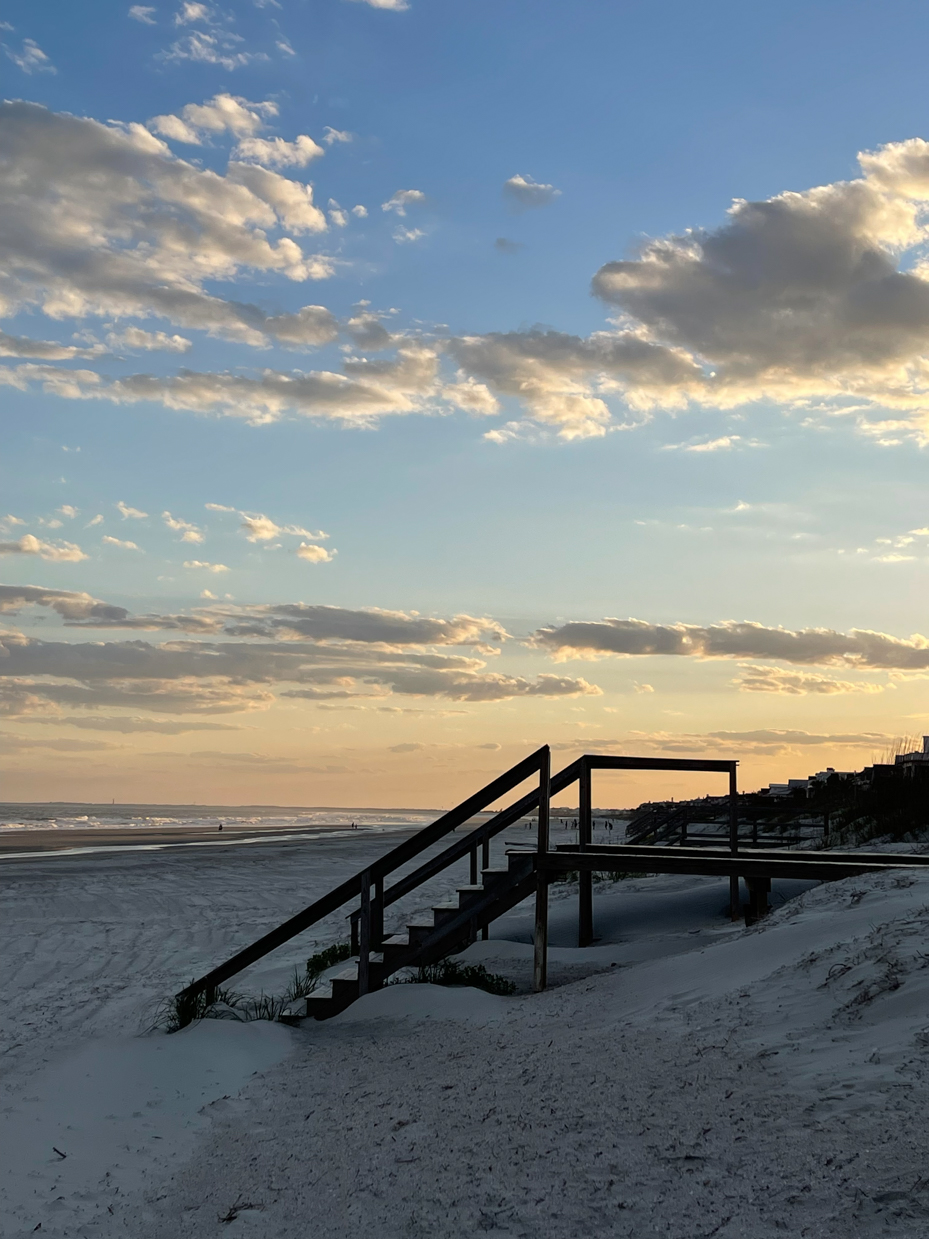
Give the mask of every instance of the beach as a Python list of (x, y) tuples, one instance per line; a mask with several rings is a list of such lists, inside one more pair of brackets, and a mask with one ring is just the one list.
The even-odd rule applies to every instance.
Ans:
[[(532, 905), (516, 907), (464, 956), (514, 980), (513, 998), (426, 986), (395, 986), (368, 996), (335, 1020), (298, 1026), (208, 1020), (171, 1037), (151, 1029), (163, 998), (314, 899), (404, 836), (340, 831), (312, 838), (272, 837), (252, 843), (124, 845), (31, 855), (9, 854), (2, 864), (2, 1140), (13, 1151), (0, 1173), (1, 1235), (116, 1236), (146, 1239), (218, 1234), (349, 1236), (360, 1229), (391, 1239), (434, 1233), (456, 1239), (485, 1230), (550, 1239), (580, 1234), (693, 1237), (914, 1235), (922, 1204), (925, 1033), (929, 978), (920, 961), (929, 921), (927, 876), (879, 874), (827, 886), (775, 883), (773, 915), (751, 931), (724, 919), (725, 883), (705, 878), (648, 878), (596, 885), (597, 945), (576, 949), (576, 902), (570, 887), (553, 890), (549, 991), (530, 994)], [(242, 993), (279, 992), (312, 950), (346, 937), (346, 918), (338, 914), (233, 980)], [(393, 911), (398, 925), (442, 898), (466, 877), (463, 866)]]

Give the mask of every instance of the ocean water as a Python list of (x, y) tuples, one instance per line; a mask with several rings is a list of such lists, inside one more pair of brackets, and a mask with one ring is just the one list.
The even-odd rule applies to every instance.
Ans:
[(418, 829), (435, 820), (442, 811), (430, 810), (270, 806), (45, 803), (0, 803), (0, 830), (58, 829), (121, 828), (155, 829), (183, 827), (195, 830), (216, 830), (220, 825), (266, 831), (301, 828), (316, 830), (351, 828), (352, 824), (361, 829), (381, 831)]

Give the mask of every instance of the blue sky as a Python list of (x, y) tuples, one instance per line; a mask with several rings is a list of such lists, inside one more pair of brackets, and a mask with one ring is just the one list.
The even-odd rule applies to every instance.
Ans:
[[(926, 434), (929, 279), (924, 273), (929, 173), (923, 55), (929, 16), (918, 4), (653, 5), (330, 0), (215, 4), (8, 4), (3, 44), (7, 104), (0, 120), (0, 351), (3, 433), (0, 587), (10, 657), (0, 699), (10, 794), (29, 798), (230, 799), (352, 804), (444, 802), (535, 744), (740, 756), (748, 785), (825, 766), (858, 767), (925, 722)], [(617, 800), (656, 789), (617, 783)]]

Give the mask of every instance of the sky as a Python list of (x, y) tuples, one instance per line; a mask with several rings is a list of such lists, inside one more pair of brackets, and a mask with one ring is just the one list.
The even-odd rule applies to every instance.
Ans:
[[(924, 59), (929, 10), (917, 3), (649, 3), (591, 0), (248, 0), (146, 4), (11, 0), (4, 9), (0, 127), (0, 753), (5, 799), (447, 807), (544, 742), (560, 767), (582, 752), (738, 758), (743, 788), (871, 763), (901, 738), (927, 732), (929, 516), (929, 141)], [(724, 790), (719, 775), (603, 776), (594, 798), (605, 805)]]

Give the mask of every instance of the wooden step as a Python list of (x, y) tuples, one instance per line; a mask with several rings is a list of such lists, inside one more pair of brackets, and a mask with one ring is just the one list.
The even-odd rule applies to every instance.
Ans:
[(435, 932), (435, 923), (431, 924), (408, 924), (407, 927), (409, 945), (416, 946), (429, 937)]

